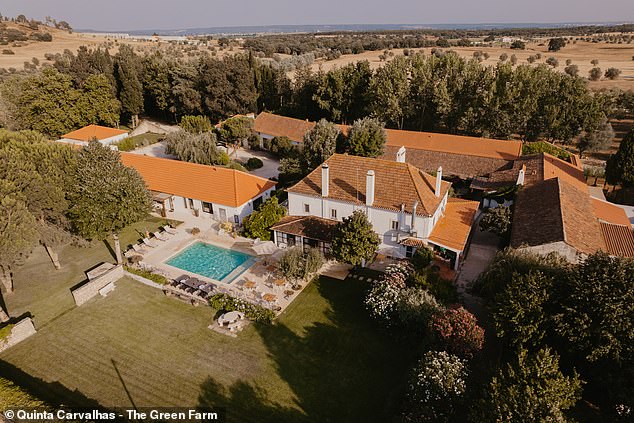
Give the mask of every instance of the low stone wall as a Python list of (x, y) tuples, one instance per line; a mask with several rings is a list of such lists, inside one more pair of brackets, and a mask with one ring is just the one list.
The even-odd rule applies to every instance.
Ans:
[(6, 338), (0, 341), (0, 352), (22, 341), (35, 334), (36, 331), (31, 318), (28, 317), (23, 319), (17, 323), (12, 327), (10, 335)]
[(72, 290), (71, 292), (75, 301), (76, 305), (81, 306), (98, 294), (105, 295), (114, 288), (114, 282), (118, 280), (124, 276), (124, 270), (122, 266), (116, 266), (91, 280), (89, 280), (84, 284)]

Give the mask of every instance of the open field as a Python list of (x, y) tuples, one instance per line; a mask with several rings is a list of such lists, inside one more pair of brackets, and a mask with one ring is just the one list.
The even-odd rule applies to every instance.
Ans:
[[(14, 292), (10, 294), (3, 294), (6, 305), (11, 316), (18, 316), (30, 311), (37, 328), (44, 326), (59, 316), (69, 311), (76, 306), (70, 293), (71, 288), (85, 279), (85, 271), (104, 261), (114, 261), (114, 254), (111, 250), (111, 239), (104, 242), (99, 242), (87, 248), (76, 247), (71, 245), (64, 247), (59, 253), (62, 269), (55, 271), (49, 257), (43, 247), (37, 246), (24, 265), (14, 269)], [(167, 220), (154, 217), (150, 217), (145, 220), (134, 224), (124, 229), (120, 235), (122, 249), (126, 249), (128, 245), (135, 243), (146, 230), (154, 231)]]
[[(477, 51), (487, 52), (491, 56), (482, 62), (483, 64), (496, 65), (501, 54), (506, 53), (509, 57), (515, 53), (519, 64), (528, 63), (525, 59), (540, 52), (543, 57), (534, 64), (543, 63), (549, 57), (554, 57), (558, 59), (559, 65), (556, 69), (563, 72), (567, 58), (579, 67), (579, 75), (586, 77), (593, 66), (590, 62), (594, 59), (600, 60), (598, 66), (604, 71), (611, 66), (622, 70), (620, 78), (616, 80), (591, 81), (590, 86), (598, 89), (602, 88), (619, 87), (623, 89), (634, 89), (634, 44), (619, 44), (593, 43), (582, 41), (568, 45), (558, 52), (548, 52), (548, 40), (544, 39), (536, 42), (528, 43), (526, 50), (514, 50), (504, 46), (488, 47), (477, 46), (469, 47), (451, 47), (450, 49), (456, 52), (461, 56), (467, 58), (473, 58), (473, 53)], [(383, 51), (368, 51), (355, 55), (344, 55), (337, 59), (328, 61), (318, 60), (311, 66), (316, 71), (320, 67), (325, 71), (359, 61), (368, 60), (373, 69), (380, 67), (386, 62), (380, 60), (379, 56), (383, 55)], [(412, 49), (412, 51), (422, 51), (427, 54), (431, 54), (431, 47), (421, 49)], [(394, 57), (403, 54), (402, 50), (393, 49)]]
[(344, 281), (322, 278), (306, 288), (273, 326), (249, 326), (235, 339), (206, 329), (214, 314), (208, 307), (196, 308), (166, 297), (159, 291), (127, 279), (121, 280), (113, 293), (63, 315), (31, 338), (0, 355), (1, 372), (46, 399), (69, 405), (136, 406), (193, 406), (226, 407), (230, 421), (242, 422), (251, 421), (388, 421), (392, 416), (409, 367), (419, 352), (419, 346), (389, 336), (377, 328), (363, 309), (362, 296), (365, 285), (351, 279)]

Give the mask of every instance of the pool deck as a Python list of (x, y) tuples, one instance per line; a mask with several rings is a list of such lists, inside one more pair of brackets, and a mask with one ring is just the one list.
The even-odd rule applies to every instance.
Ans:
[[(175, 279), (183, 274), (198, 278), (200, 280), (217, 286), (219, 291), (241, 299), (273, 309), (278, 308), (277, 313), (282, 313), (286, 308), (299, 294), (301, 290), (296, 291), (292, 290), (290, 282), (282, 283), (283, 277), (277, 270), (277, 263), (283, 250), (279, 250), (272, 255), (258, 256), (252, 248), (255, 240), (239, 237), (235, 238), (219, 230), (218, 223), (207, 219), (203, 222), (198, 219), (189, 219), (176, 228), (176, 233), (172, 235), (166, 235), (168, 239), (164, 241), (152, 239), (157, 245), (153, 248), (144, 247), (147, 251), (140, 264), (171, 279)], [(245, 269), (240, 266), (223, 279), (226, 283), (168, 265), (165, 262), (182, 251), (189, 246), (200, 241), (224, 248), (239, 251), (254, 256), (255, 263)], [(202, 229), (198, 235), (191, 235), (191, 229), (195, 227)]]

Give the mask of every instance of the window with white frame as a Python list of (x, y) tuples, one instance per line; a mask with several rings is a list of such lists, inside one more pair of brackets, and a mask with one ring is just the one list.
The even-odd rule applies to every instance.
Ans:
[(331, 209), (331, 218), (333, 219), (337, 219), (337, 210), (335, 209)]
[(399, 222), (396, 220), (392, 220), (391, 223), (391, 229), (397, 231), (399, 228)]
[(310, 213), (310, 205), (308, 204), (304, 204), (304, 212), (306, 213)]

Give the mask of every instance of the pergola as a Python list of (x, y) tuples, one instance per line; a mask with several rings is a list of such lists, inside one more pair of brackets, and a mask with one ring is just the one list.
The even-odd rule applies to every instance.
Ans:
[[(160, 204), (160, 213), (162, 217), (166, 217), (168, 211), (174, 211), (173, 203), (172, 201), (173, 195), (156, 191), (151, 191), (152, 197), (152, 201), (156, 204)], [(165, 205), (169, 202), (169, 206)]]

